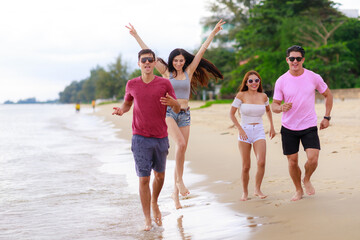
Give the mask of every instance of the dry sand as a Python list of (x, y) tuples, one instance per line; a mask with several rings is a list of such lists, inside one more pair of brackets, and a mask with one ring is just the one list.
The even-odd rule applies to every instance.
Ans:
[[(219, 104), (203, 109), (192, 110), (192, 121), (189, 144), (186, 157), (192, 172), (208, 176), (205, 181), (197, 182), (186, 182), (186, 174), (183, 179), (190, 190), (200, 187), (204, 187), (210, 192), (214, 194), (219, 202), (228, 203), (231, 208), (239, 214), (247, 217), (248, 226), (251, 230), (250, 239), (290, 239), (294, 240), (301, 239), (360, 239), (360, 173), (360, 99), (346, 99), (343, 101), (335, 100), (332, 112), (332, 120), (329, 128), (319, 131), (322, 150), (320, 151), (319, 166), (311, 179), (317, 193), (313, 196), (305, 196), (302, 200), (295, 202), (289, 201), (294, 192), (294, 187), (289, 175), (286, 157), (282, 155), (281, 140), (279, 132), (281, 125), (281, 114), (273, 114), (275, 129), (277, 133), (276, 137), (271, 140), (267, 139), (267, 157), (265, 177), (262, 186), (263, 192), (269, 196), (262, 200), (250, 195), (251, 199), (245, 202), (239, 200), (242, 194), (241, 181), (241, 160), (237, 144), (237, 130), (231, 127), (232, 123), (229, 117), (230, 104)], [(111, 115), (113, 107), (121, 104), (111, 104), (98, 107), (97, 114), (114, 123), (117, 129), (122, 129), (119, 133), (119, 137), (131, 140), (131, 127), (132, 111), (121, 117)], [(254, 187), (254, 175), (256, 168), (256, 162), (252, 154), (252, 165), (250, 175), (249, 194)], [(325, 110), (324, 103), (316, 103), (316, 109), (320, 123)], [(299, 162), (303, 171), (306, 159), (304, 152), (301, 146)], [(170, 141), (171, 146), (169, 158), (174, 159), (174, 143)], [(192, 108), (202, 105), (204, 102), (189, 102)], [(265, 115), (264, 122), (265, 132), (270, 128)]]

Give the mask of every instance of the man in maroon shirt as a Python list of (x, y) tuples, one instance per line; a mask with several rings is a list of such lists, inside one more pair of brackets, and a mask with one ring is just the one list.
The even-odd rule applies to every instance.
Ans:
[[(174, 90), (169, 80), (152, 74), (156, 63), (155, 53), (149, 49), (142, 49), (138, 55), (138, 64), (141, 69), (141, 76), (128, 81), (127, 83), (124, 101), (120, 108), (115, 107), (113, 113), (120, 116), (129, 111), (134, 102), (132, 127), (133, 135), (131, 148), (134, 156), (136, 171), (139, 178), (139, 190), (142, 207), (145, 218), (145, 231), (149, 231), (152, 227), (150, 207), (151, 205), (155, 223), (160, 226), (162, 225), (161, 218), (161, 213), (157, 203), (164, 181), (166, 162), (166, 158), (168, 154), (169, 143), (168, 139), (167, 126), (165, 121), (166, 113), (166, 107), (170, 106), (177, 114), (180, 110), (180, 106), (176, 99)], [(151, 192), (149, 185), (151, 172), (154, 169), (153, 191)]]

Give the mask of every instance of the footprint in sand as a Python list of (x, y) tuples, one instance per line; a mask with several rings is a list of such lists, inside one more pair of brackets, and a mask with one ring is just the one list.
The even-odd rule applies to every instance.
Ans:
[(183, 205), (182, 207), (183, 209), (186, 208), (194, 207), (196, 204), (189, 204), (187, 205)]
[(200, 195), (190, 194), (186, 196), (180, 196), (180, 200), (184, 200), (191, 199), (198, 197)]

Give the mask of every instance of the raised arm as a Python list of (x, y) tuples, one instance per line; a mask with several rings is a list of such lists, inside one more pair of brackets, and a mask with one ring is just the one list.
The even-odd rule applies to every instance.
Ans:
[(216, 25), (212, 31), (209, 36), (203, 44), (195, 56), (192, 62), (188, 67), (186, 70), (188, 74), (190, 79), (191, 79), (193, 74), (198, 66), (206, 50), (209, 46), (215, 36), (219, 31), (223, 29), (222, 27), (226, 22), (221, 19)]
[[(134, 27), (134, 26), (129, 23), (129, 26), (124, 26), (130, 30), (129, 32), (135, 39), (138, 43), (142, 50), (143, 49), (150, 49), (144, 42), (140, 37)], [(164, 64), (159, 61), (156, 61), (156, 63), (155, 68), (164, 76), (169, 75), (168, 72), (167, 68)]]

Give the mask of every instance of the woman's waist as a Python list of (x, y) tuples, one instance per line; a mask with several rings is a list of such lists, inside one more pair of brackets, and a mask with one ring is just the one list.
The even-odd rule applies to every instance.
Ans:
[(188, 102), (189, 104), (189, 100), (187, 99), (177, 99), (178, 103), (180, 104), (180, 108), (183, 109), (187, 109), (189, 107)]
[(242, 124), (251, 125), (262, 124), (263, 120), (262, 122), (262, 116), (241, 116), (241, 122)]

